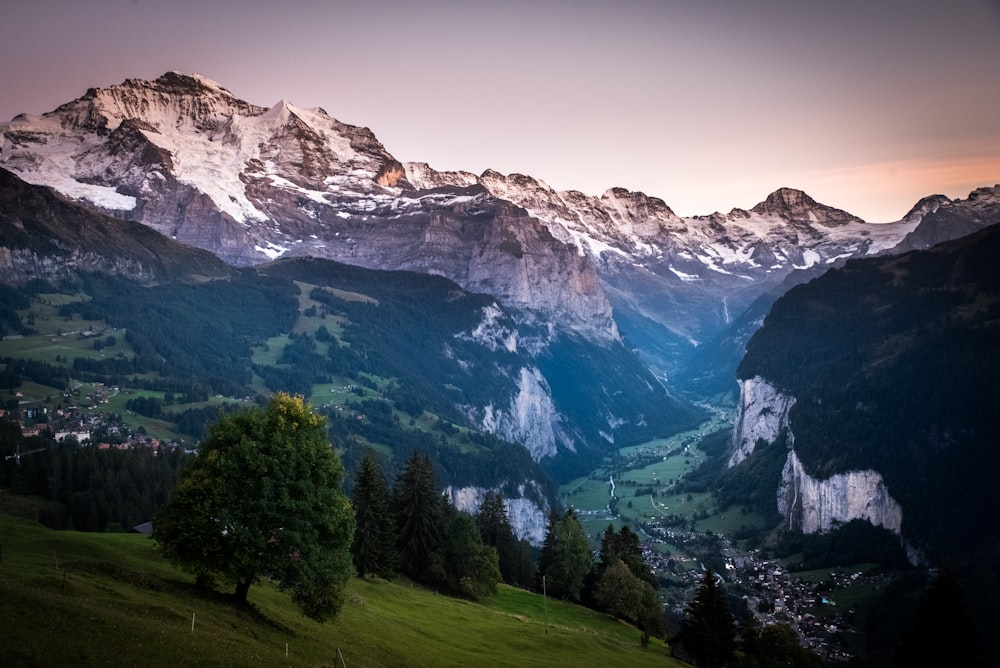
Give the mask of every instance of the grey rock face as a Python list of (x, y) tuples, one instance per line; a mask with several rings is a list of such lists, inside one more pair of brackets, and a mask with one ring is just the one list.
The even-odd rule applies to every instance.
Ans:
[(788, 435), (789, 446), (792, 440), (788, 416), (790, 409), (795, 403), (795, 398), (785, 394), (762, 378), (755, 377), (740, 381), (740, 400), (738, 405), (732, 439), (732, 452), (728, 462), (729, 467), (737, 465), (753, 453), (758, 441), (773, 443), (783, 431)]
[(729, 461), (729, 467), (738, 465), (750, 455), (759, 441), (773, 443), (784, 431), (789, 449), (776, 496), (777, 510), (786, 519), (788, 528), (806, 533), (823, 533), (853, 520), (861, 519), (899, 534), (902, 524), (903, 511), (900, 505), (891, 495), (879, 472), (872, 470), (847, 471), (820, 480), (806, 472), (794, 449), (794, 437), (789, 419), (789, 412), (796, 399), (781, 392), (763, 378), (756, 377), (741, 381), (741, 394), (733, 437), (733, 447)]
[(85, 96), (41, 117), (19, 117), (4, 127), (0, 163), (30, 182), (48, 185), (66, 195), (123, 218), (139, 221), (178, 241), (210, 251), (234, 266), (254, 265), (282, 256), (316, 256), (379, 269), (404, 269), (447, 276), (469, 290), (492, 293), (512, 307), (544, 315), (545, 320), (598, 339), (618, 339), (610, 307), (590, 261), (553, 237), (549, 230), (518, 207), (493, 197), (481, 188), (464, 188), (475, 181), (463, 176), (436, 176), (431, 170), (411, 168), (411, 175), (422, 187), (447, 185), (443, 191), (415, 190), (408, 180), (406, 168), (389, 154), (368, 129), (340, 123), (320, 109), (300, 109), (283, 101), (268, 109), (244, 103), (222, 87), (203, 78), (170, 73), (152, 82), (130, 80), (106, 89), (91, 89)]
[(788, 520), (788, 528), (809, 534), (826, 532), (841, 524), (857, 519), (865, 520), (875, 526), (883, 527), (899, 535), (902, 526), (903, 512), (899, 503), (893, 499), (880, 474), (874, 470), (850, 471), (819, 480), (809, 475), (804, 469), (794, 451), (790, 451), (782, 475), (782, 482), (778, 492), (778, 510)]

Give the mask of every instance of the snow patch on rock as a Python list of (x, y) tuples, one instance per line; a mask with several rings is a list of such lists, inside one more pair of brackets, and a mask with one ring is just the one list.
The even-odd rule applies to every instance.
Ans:
[(516, 330), (503, 321), (505, 314), (496, 304), (490, 304), (482, 309), (483, 319), (471, 333), (471, 339), (484, 345), (492, 351), (503, 349), (511, 353), (516, 352), (518, 339)]

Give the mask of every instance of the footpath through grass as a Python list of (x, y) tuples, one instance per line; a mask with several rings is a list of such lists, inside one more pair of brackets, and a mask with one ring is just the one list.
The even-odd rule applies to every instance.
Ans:
[[(136, 534), (93, 534), (51, 531), (25, 519), (0, 514), (0, 654), (3, 666), (231, 666), (254, 665), (321, 666), (528, 666), (576, 665), (679, 666), (662, 641), (652, 640), (648, 648), (640, 648), (638, 630), (593, 611), (504, 586), (494, 598), (478, 604), (439, 595), (409, 583), (353, 579), (345, 605), (338, 619), (322, 625), (302, 616), (286, 595), (270, 583), (255, 585), (250, 592), (251, 608), (235, 607), (228, 596), (206, 592), (193, 586), (192, 579), (160, 558), (151, 539)], [(0, 512), (10, 507), (0, 499)]]

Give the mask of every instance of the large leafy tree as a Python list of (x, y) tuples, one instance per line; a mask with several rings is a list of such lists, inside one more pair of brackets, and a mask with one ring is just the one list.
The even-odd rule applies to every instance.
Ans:
[(625, 563), (619, 559), (605, 567), (601, 575), (596, 582), (593, 595), (595, 602), (602, 609), (619, 618), (634, 622), (638, 620), (642, 607), (644, 595), (649, 586), (633, 574)]
[(325, 420), (313, 412), (302, 398), (277, 393), (266, 408), (255, 408), (222, 418), (212, 429), (154, 523), (154, 535), (166, 557), (205, 582), (222, 581), (235, 587), (235, 598), (245, 602), (250, 585), (265, 574), (286, 589), (305, 614), (320, 621), (336, 615), (342, 603), (345, 584), (354, 572), (349, 551), (355, 526), (354, 513), (341, 488), (344, 469), (325, 436)]
[(724, 593), (713, 570), (707, 569), (702, 583), (693, 601), (687, 606), (685, 618), (681, 624), (680, 637), (684, 648), (694, 659), (695, 665), (712, 668), (727, 665), (735, 654), (736, 646), (736, 625)]
[(663, 610), (654, 587), (633, 573), (623, 560), (619, 559), (605, 566), (594, 584), (593, 601), (598, 608), (635, 625), (642, 631), (641, 642), (645, 647), (652, 635), (662, 635), (665, 630)]
[(395, 544), (396, 538), (395, 520), (391, 514), (389, 492), (380, 466), (373, 449), (368, 449), (357, 474), (352, 499), (356, 515), (356, 528), (351, 551), (358, 575), (362, 577), (369, 573), (384, 578), (392, 577), (398, 564), (398, 555)]
[(539, 560), (539, 577), (547, 593), (553, 596), (578, 602), (583, 594), (584, 582), (593, 565), (589, 544), (577, 517), (571, 507), (561, 519), (556, 513), (550, 514), (546, 537), (543, 544)]

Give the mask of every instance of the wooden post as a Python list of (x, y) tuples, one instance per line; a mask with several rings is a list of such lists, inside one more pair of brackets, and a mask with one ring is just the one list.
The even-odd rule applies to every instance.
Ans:
[(543, 584), (543, 601), (544, 619), (544, 623), (545, 633), (547, 636), (547, 603), (546, 582), (544, 574), (542, 578)]

